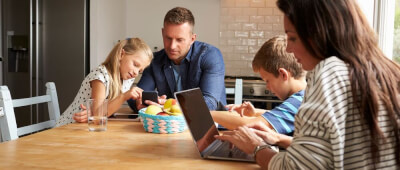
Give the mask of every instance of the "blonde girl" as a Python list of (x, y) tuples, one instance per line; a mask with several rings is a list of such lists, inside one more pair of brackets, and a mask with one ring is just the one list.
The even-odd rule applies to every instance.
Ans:
[(89, 99), (108, 99), (108, 116), (111, 116), (127, 99), (137, 99), (141, 98), (142, 89), (135, 87), (130, 89), (135, 77), (149, 65), (153, 57), (152, 51), (146, 43), (139, 38), (128, 38), (130, 39), (123, 40), (116, 44), (104, 62), (99, 66), (91, 71), (86, 77), (82, 83), (77, 95), (72, 103), (64, 112), (61, 116), (56, 125), (59, 126), (75, 122), (87, 122), (87, 117), (84, 104)]

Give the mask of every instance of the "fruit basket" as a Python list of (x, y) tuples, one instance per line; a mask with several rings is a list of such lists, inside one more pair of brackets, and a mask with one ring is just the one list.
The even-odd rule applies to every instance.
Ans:
[(139, 115), (141, 118), (143, 125), (144, 128), (146, 132), (156, 133), (165, 134), (178, 133), (182, 132), (187, 129), (187, 126), (184, 118), (182, 115), (176, 116), (171, 115), (171, 116), (160, 115), (156, 115), (146, 114), (145, 112), (147, 108), (142, 108), (144, 109), (139, 110)]

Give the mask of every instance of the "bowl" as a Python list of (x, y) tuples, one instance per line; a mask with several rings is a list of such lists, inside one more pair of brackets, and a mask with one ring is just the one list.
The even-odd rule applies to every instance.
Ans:
[(144, 108), (139, 110), (139, 115), (141, 118), (143, 126), (146, 132), (156, 133), (161, 134), (167, 134), (178, 133), (182, 132), (187, 129), (187, 126), (184, 118), (182, 115), (178, 116), (174, 116), (170, 115), (171, 116), (154, 115), (146, 114), (145, 112), (146, 108)]

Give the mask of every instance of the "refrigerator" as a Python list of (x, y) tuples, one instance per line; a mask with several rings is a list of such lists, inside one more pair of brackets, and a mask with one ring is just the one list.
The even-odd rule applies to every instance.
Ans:
[[(43, 95), (46, 93), (45, 82), (54, 82), (56, 86), (60, 109), (61, 114), (73, 100), (79, 89), (81, 83), (89, 70), (89, 14), (89, 0), (1, 0), (1, 59), (1, 85), (7, 85), (10, 91), (12, 98), (24, 98), (34, 96)], [(15, 109), (16, 118), (18, 127), (24, 126), (48, 120), (47, 106), (43, 105), (28, 106)]]

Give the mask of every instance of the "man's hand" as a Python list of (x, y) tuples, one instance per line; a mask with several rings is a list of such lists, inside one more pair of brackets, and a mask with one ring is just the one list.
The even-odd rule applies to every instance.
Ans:
[(137, 109), (139, 110), (148, 106), (149, 105), (156, 105), (160, 107), (162, 107), (167, 99), (166, 100), (167, 96), (165, 95), (161, 95), (163, 96), (159, 96), (158, 99), (158, 103), (154, 102), (150, 100), (145, 100), (145, 104), (147, 104), (147, 106), (142, 103), (141, 100), (141, 99), (139, 100), (138, 98), (136, 101)]

